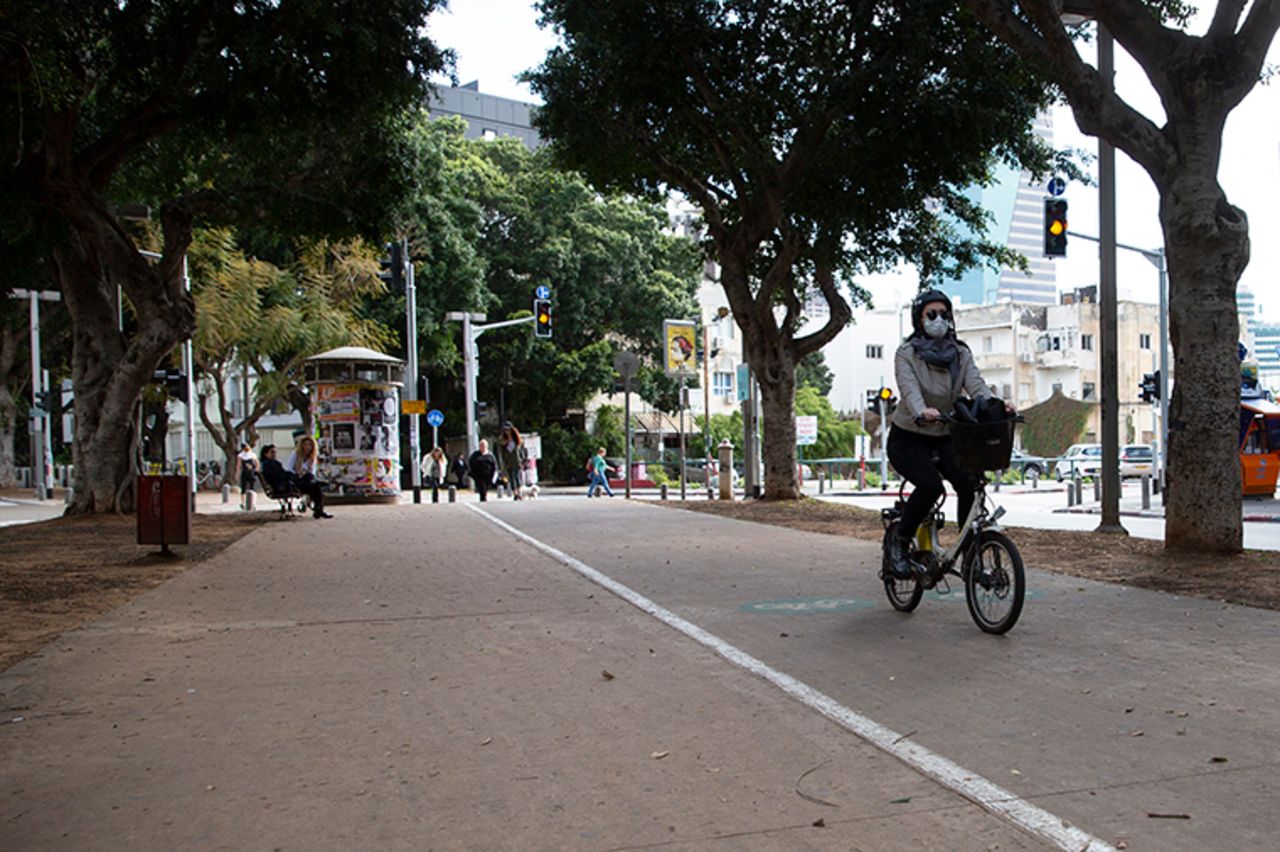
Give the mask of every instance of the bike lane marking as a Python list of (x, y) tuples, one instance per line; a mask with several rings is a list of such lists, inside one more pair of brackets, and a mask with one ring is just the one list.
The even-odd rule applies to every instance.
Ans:
[(824, 693), (776, 669), (579, 560), (503, 521), (475, 504), (467, 503), (467, 507), (495, 525), (641, 610), (711, 650), (726, 660), (771, 683), (785, 693), (871, 744), (990, 812), (1007, 819), (1037, 837), (1063, 850), (1101, 852), (1114, 852), (1115, 847), (941, 755), (908, 740), (898, 733), (840, 703)]

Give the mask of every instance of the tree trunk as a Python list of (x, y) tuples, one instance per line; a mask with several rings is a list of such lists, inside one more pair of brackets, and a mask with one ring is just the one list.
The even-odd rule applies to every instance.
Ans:
[(189, 331), (194, 319), (190, 302), (166, 305), (177, 310), (164, 311), (155, 303), (168, 301), (151, 295), (154, 310), (139, 309), (137, 331), (128, 345), (118, 327), (112, 269), (104, 276), (72, 248), (55, 251), (55, 261), (73, 328), (72, 378), (76, 392), (74, 402), (76, 428), (73, 452), (75, 467), (75, 501), (67, 511), (72, 514), (108, 511), (131, 512), (133, 508), (133, 452), (136, 435), (135, 416), (142, 388), (151, 378), (155, 367)]
[(1237, 350), (1239, 330), (1235, 288), (1250, 256), (1246, 216), (1230, 204), (1212, 175), (1207, 179), (1179, 179), (1162, 193), (1160, 214), (1167, 247), (1170, 289), (1170, 333), (1177, 373), (1169, 408), (1169, 487), (1166, 506), (1166, 548), (1228, 553), (1241, 551), (1243, 544), (1242, 485), (1238, 454), (1239, 407), (1241, 380)]
[(780, 363), (781, 359), (771, 359), (768, 367), (757, 375), (761, 391), (764, 431), (763, 435), (764, 499), (794, 500), (802, 496), (797, 474), (795, 403), (795, 363)]
[(10, 385), (19, 345), (27, 337), (9, 326), (0, 329), (0, 488), (13, 489), (16, 485), (15, 444), (15, 431), (17, 424), (17, 407)]
[(17, 414), (16, 404), (11, 390), (6, 382), (0, 384), (0, 488), (11, 489), (16, 487), (15, 444), (15, 433)]

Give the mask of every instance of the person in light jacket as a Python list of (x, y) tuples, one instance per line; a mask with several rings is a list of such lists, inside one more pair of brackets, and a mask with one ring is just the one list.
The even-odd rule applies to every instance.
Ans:
[(444, 484), (450, 468), (449, 461), (440, 447), (435, 447), (421, 460), (421, 474), (426, 483), (432, 488), (432, 503), (439, 503), (439, 488)]
[[(919, 293), (911, 307), (912, 331), (895, 354), (895, 372), (900, 402), (893, 413), (886, 446), (887, 456), (894, 469), (914, 486), (901, 516), (897, 536), (891, 537), (889, 548), (890, 569), (897, 579), (908, 579), (913, 575), (908, 556), (911, 541), (920, 525), (944, 491), (943, 478), (953, 485), (958, 499), (958, 519), (967, 517), (975, 497), (975, 484), (956, 462), (948, 425), (939, 420), (943, 411), (949, 414), (962, 394), (974, 398), (990, 396), (989, 387), (977, 367), (970, 348), (956, 337), (951, 300), (943, 291), (930, 289)], [(930, 458), (935, 451), (940, 459), (935, 467)]]

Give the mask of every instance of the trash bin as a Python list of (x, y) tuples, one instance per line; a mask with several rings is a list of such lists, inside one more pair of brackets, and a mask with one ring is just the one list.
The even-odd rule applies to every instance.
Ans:
[(191, 510), (190, 481), (187, 476), (167, 475), (153, 476), (143, 475), (138, 477), (137, 522), (138, 544), (159, 544), (164, 555), (169, 553), (169, 544), (190, 544), (191, 532)]

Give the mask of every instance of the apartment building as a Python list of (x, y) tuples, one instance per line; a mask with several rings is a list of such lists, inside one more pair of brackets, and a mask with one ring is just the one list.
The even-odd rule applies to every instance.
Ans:
[[(976, 363), (991, 386), (992, 394), (1011, 400), (1022, 410), (1058, 394), (1094, 404), (1082, 441), (1096, 441), (1101, 433), (1099, 395), (1101, 384), (1100, 339), (1100, 307), (1096, 302), (1094, 287), (1063, 294), (1057, 305), (1037, 305), (1009, 302), (988, 306), (956, 309), (957, 334), (972, 348)], [(1158, 410), (1138, 397), (1142, 376), (1159, 368), (1159, 313), (1156, 305), (1121, 300), (1117, 305), (1117, 339), (1120, 437), (1122, 443), (1150, 443), (1158, 432)]]

